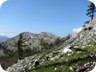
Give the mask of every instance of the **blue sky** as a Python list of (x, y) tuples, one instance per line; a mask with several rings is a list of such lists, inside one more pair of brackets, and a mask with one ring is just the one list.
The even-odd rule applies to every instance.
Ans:
[(9, 36), (13, 36), (18, 34), (22, 32), (30, 32), (35, 33), (46, 32), (50, 32), (57, 35), (62, 37), (67, 35), (68, 34), (73, 32), (71, 31), (75, 28), (81, 27), (84, 23), (86, 21), (90, 19), (86, 15), (87, 12), (85, 11), (89, 8), (87, 6), (91, 3), (87, 0), (8, 0), (8, 1), (4, 3), (0, 9), (0, 32), (1, 36), (3, 34)]

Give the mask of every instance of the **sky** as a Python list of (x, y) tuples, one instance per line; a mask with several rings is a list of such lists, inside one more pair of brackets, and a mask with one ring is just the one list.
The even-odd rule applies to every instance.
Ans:
[(90, 20), (90, 18), (86, 16), (87, 11), (86, 10), (88, 9), (88, 5), (91, 3), (87, 0), (9, 0), (5, 2), (0, 9), (0, 35), (5, 35), (11, 37), (18, 35), (19, 33), (26, 32), (38, 33), (43, 32), (50, 32), (61, 37), (65, 36), (70, 33), (72, 33), (72, 31), (74, 28), (78, 28), (83, 26), (85, 21)]

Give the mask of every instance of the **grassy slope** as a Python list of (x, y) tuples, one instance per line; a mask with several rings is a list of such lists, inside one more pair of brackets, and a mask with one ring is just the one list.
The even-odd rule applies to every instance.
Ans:
[[(75, 62), (71, 62), (72, 59), (77, 59), (82, 57), (88, 54), (89, 53), (85, 52), (79, 51), (81, 52), (77, 51), (72, 51), (74, 52), (70, 55), (69, 56), (65, 54), (62, 55), (61, 53), (61, 55), (58, 59), (51, 61), (46, 61), (34, 70), (33, 69), (29, 72), (72, 72), (74, 71), (70, 70), (70, 66), (71, 67), (74, 69), (78, 67), (76, 66), (82, 66), (87, 63), (90, 62), (96, 62), (96, 59), (92, 58), (88, 58), (80, 60), (78, 60)], [(62, 46), (63, 48), (66, 44), (65, 42), (64, 44), (58, 47), (59, 48), (56, 47), (51, 49), (55, 49), (53, 50), (47, 50), (44, 52), (39, 54), (39, 56), (40, 56), (44, 57), (40, 60), (41, 62), (43, 58), (44, 59), (47, 53), (48, 54), (52, 53), (52, 51), (56, 51), (60, 49), (62, 49)], [(93, 46), (84, 48), (84, 50), (88, 51), (89, 52), (93, 52), (96, 56), (96, 46), (95, 45)], [(57, 68), (57, 70), (55, 71), (55, 68)]]

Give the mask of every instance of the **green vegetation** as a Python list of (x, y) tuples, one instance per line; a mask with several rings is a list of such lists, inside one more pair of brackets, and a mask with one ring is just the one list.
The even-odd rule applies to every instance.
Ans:
[[(96, 59), (94, 58), (84, 58), (84, 59), (82, 58), (88, 55), (88, 52), (92, 52), (96, 53), (94, 50), (95, 47), (96, 49), (96, 46), (89, 46), (91, 47), (87, 47), (83, 49), (87, 51), (86, 52), (80, 51), (72, 51), (74, 52), (70, 55), (69, 56), (65, 54), (61, 55), (60, 58), (56, 59), (52, 61), (46, 61), (35, 70), (30, 71), (33, 72), (48, 72), (46, 71), (53, 72), (74, 72), (71, 70), (70, 69), (71, 66), (73, 70), (77, 68), (77, 66), (82, 66), (80, 67), (84, 66), (84, 64), (92, 62), (96, 62)], [(44, 55), (44, 52), (43, 55), (41, 52), (41, 56)], [(45, 54), (46, 55), (46, 52)]]

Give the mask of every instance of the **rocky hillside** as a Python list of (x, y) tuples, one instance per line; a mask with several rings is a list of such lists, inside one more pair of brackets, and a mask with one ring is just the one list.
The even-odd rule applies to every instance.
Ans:
[(3, 67), (6, 68), (11, 65), (17, 62), (17, 61), (22, 59), (28, 56), (33, 55), (39, 52), (41, 52), (47, 49), (50, 49), (54, 44), (58, 44), (58, 42), (59, 42), (61, 38), (57, 36), (47, 32), (43, 32), (39, 34), (35, 34), (27, 32), (23, 32), (25, 33), (22, 33), (17, 36), (13, 38), (8, 40), (9, 41), (4, 42), (1, 44), (0, 45), (0, 61)]
[(96, 44), (96, 18), (95, 18), (87, 24), (84, 25), (82, 31), (78, 33), (73, 35), (69, 40), (70, 45), (77, 46), (81, 48), (84, 48), (86, 46), (91, 46)]
[[(36, 52), (35, 54), (30, 54), (32, 55), (22, 58), (24, 59), (19, 60), (15, 63), (6, 69), (9, 72), (92, 72), (92, 71), (96, 64), (96, 18), (93, 19), (93, 20), (83, 26), (83, 28), (81, 32), (71, 35), (61, 39), (60, 41), (60, 38), (56, 36), (56, 38), (53, 34), (53, 38), (54, 40), (51, 39), (51, 42), (47, 39), (46, 41), (46, 38), (50, 34), (49, 33), (45, 36), (46, 33), (43, 33), (43, 36), (41, 32), (40, 36), (37, 38), (42, 38), (46, 37), (45, 38), (43, 42), (43, 45), (41, 42), (39, 46), (41, 46), (42, 47), (38, 47), (37, 43), (35, 46), (37, 46), (37, 47), (32, 48), (33, 46), (28, 44), (25, 41), (24, 44), (21, 44), (21, 48), (25, 50), (27, 48), (28, 50), (27, 46), (28, 46), (32, 47), (30, 48), (31, 49), (37, 48), (35, 49), (38, 51), (38, 49), (42, 51), (41, 52)], [(17, 40), (17, 42), (15, 42), (14, 47), (15, 45), (17, 46), (13, 48), (16, 49), (20, 45), (20, 43), (23, 43), (22, 36), (20, 37), (17, 38), (19, 39), (13, 40), (15, 41)], [(12, 47), (7, 48), (10, 50), (14, 51), (16, 51), (12, 49)], [(48, 47), (45, 46), (47, 40), (48, 42)], [(10, 44), (6, 43), (7, 47), (12, 45), (10, 45)], [(35, 35), (36, 38), (39, 35)], [(51, 45), (50, 47), (50, 42), (51, 43), (54, 43), (52, 44)], [(31, 43), (33, 44), (32, 42), (35, 40), (32, 40)], [(27, 42), (28, 42), (31, 40), (29, 39)], [(2, 55), (6, 53), (7, 52), (3, 53), (2, 54)], [(39, 40), (42, 42), (42, 39)], [(9, 43), (12, 41), (8, 41)], [(4, 51), (2, 50), (1, 50), (2, 52)], [(19, 51), (22, 52), (22, 50)], [(29, 34), (28, 37), (30, 36)], [(54, 42), (55, 39), (55, 44)], [(13, 43), (13, 41), (11, 42)], [(19, 41), (19, 45), (18, 44)], [(46, 47), (43, 47), (44, 46)]]

